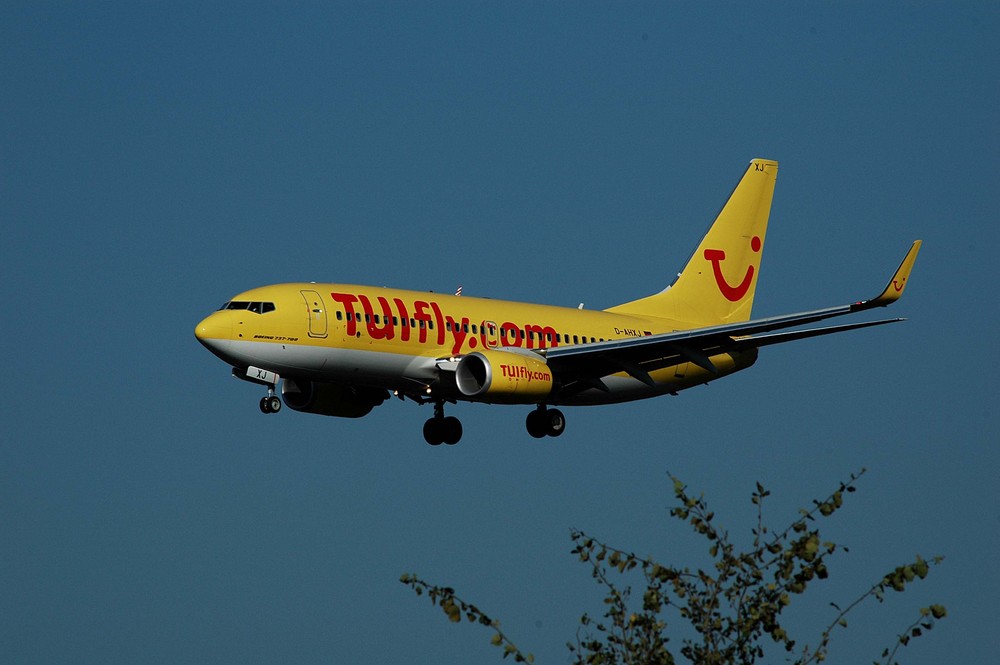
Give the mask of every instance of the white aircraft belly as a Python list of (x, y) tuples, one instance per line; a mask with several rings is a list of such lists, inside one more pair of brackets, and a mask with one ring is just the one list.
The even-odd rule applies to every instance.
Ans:
[(431, 382), (438, 376), (434, 358), (373, 351), (348, 349), (322, 346), (281, 344), (268, 342), (234, 341), (228, 351), (235, 364), (260, 366), (274, 371), (283, 376), (298, 376), (318, 380), (323, 380), (389, 387), (410, 381)]

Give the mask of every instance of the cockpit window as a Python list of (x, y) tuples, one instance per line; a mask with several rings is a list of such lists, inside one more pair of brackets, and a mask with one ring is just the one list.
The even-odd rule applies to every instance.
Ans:
[(247, 310), (259, 314), (265, 314), (269, 312), (275, 311), (276, 308), (273, 302), (247, 301), (230, 301), (223, 305), (219, 310)]
[(250, 302), (248, 309), (253, 312), (260, 314), (265, 314), (275, 310), (275, 305), (271, 302)]

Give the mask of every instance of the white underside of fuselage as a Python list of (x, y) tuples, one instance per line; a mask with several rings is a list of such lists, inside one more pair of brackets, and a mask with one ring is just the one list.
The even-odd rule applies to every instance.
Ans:
[(435, 358), (412, 356), (376, 351), (367, 351), (324, 346), (247, 341), (219, 341), (217, 347), (210, 347), (214, 354), (233, 365), (244, 369), (250, 366), (259, 367), (275, 372), (284, 377), (395, 389), (408, 389), (417, 384), (427, 385), (433, 383), (438, 377)]

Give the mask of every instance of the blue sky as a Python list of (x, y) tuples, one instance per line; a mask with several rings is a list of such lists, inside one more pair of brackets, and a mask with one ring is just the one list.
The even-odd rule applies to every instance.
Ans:
[[(996, 291), (1000, 11), (991, 3), (706, 4), (635, 3), (232, 4), (7, 2), (0, 11), (0, 278), (4, 289), (7, 396), (0, 403), (0, 652), (7, 663), (501, 662), (484, 629), (454, 625), (397, 581), (403, 571), (448, 584), (503, 622), (507, 633), (542, 662), (565, 663), (581, 612), (601, 613), (600, 591), (569, 554), (571, 526), (672, 563), (697, 565), (704, 553), (694, 535), (668, 517), (671, 472), (702, 492), (734, 535), (749, 538), (755, 480), (772, 489), (775, 524), (864, 466), (870, 471), (825, 535), (851, 548), (807, 597), (800, 641), (810, 641), (826, 623), (829, 601), (846, 602), (889, 569), (918, 555), (948, 557), (928, 580), (878, 606), (861, 608), (830, 654), (833, 663), (869, 662), (924, 604), (944, 603), (950, 616), (902, 654), (908, 663), (989, 662), (997, 651), (995, 552), (999, 546)], [(925, 240), (907, 295), (890, 311), (906, 323), (768, 348), (749, 371), (669, 399), (567, 411), (567, 434), (538, 442), (524, 433), (525, 408), (459, 405), (466, 436), (458, 447), (429, 448), (420, 435), (429, 408), (392, 401), (357, 422), (299, 414), (260, 415), (256, 388), (239, 382), (192, 337), (195, 323), (239, 290), (281, 281), (340, 281), (436, 290), (603, 309), (668, 284), (753, 156), (781, 161), (755, 312), (763, 317), (875, 296), (913, 238)]]

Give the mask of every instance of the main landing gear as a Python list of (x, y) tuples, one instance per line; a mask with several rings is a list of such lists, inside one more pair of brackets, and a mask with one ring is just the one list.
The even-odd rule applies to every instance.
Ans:
[[(424, 437), (427, 443), (433, 446), (437, 446), (441, 444), (454, 445), (461, 439), (463, 431), (461, 423), (456, 417), (444, 417), (444, 403), (437, 400), (434, 404), (434, 416), (426, 421), (423, 428)], [(566, 422), (565, 416), (557, 409), (549, 409), (544, 405), (540, 405), (537, 409), (529, 413), (526, 420), (526, 426), (529, 434), (535, 438), (556, 437), (564, 433)]]
[(444, 417), (444, 403), (437, 400), (434, 404), (434, 416), (426, 421), (423, 428), (424, 437), (427, 443), (434, 446), (444, 443), (448, 445), (455, 445), (461, 438), (463, 432), (461, 422), (454, 416)]
[(565, 429), (566, 420), (562, 412), (557, 409), (547, 409), (544, 405), (540, 405), (537, 409), (529, 413), (526, 420), (526, 427), (529, 434), (535, 438), (542, 438), (546, 436), (556, 437), (562, 434)]

